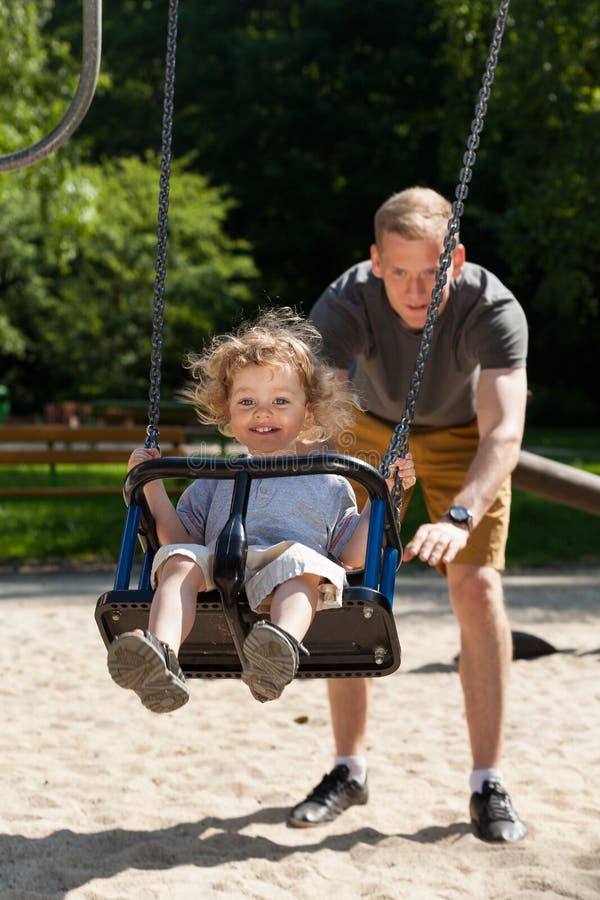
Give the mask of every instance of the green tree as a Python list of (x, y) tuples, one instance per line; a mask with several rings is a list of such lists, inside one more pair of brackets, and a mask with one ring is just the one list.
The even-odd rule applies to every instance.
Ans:
[[(331, 277), (366, 253), (370, 241), (372, 213), (384, 196), (410, 183), (428, 184), (450, 194), (457, 180), (495, 16), (495, 7), (486, 0), (406, 0), (372, 0), (272, 0), (242, 4), (235, 0), (181, 4), (173, 152), (238, 201), (228, 220), (233, 233), (250, 241), (262, 275), (259, 288), (290, 303), (300, 301), (307, 310)], [(599, 0), (514, 0), (506, 32), (462, 228), (471, 257), (498, 272), (524, 303), (532, 330), (530, 374), (539, 415), (571, 414), (577, 422), (596, 417), (600, 409), (593, 388), (598, 330), (598, 255), (594, 241), (600, 227), (598, 203), (599, 154)], [(103, 156), (141, 155), (158, 147), (167, 11), (165, 0), (128, 0), (105, 12), (104, 82), (76, 139), (100, 162)], [(80, 45), (80, 0), (61, 0), (50, 25), (57, 38)], [(544, 410), (545, 395), (554, 401)]]
[[(600, 406), (591, 386), (596, 380), (596, 349), (600, 338), (600, 258), (597, 251), (597, 235), (600, 228), (600, 27), (600, 4), (595, 0), (553, 0), (542, 5), (522, 0), (513, 7), (504, 41), (462, 231), (475, 254), (500, 273), (515, 290), (526, 308), (531, 328), (530, 369), (534, 397), (529, 416), (578, 423), (596, 421)], [(449, 138), (457, 154), (465, 142), (455, 122), (466, 118), (480, 81), (480, 61), (487, 49), (489, 12), (487, 3), (456, 4), (441, 0), (440, 5), (450, 24), (445, 51), (448, 65), (456, 74), (457, 91), (445, 84), (448, 105), (452, 101), (457, 111)], [(448, 147), (439, 162), (448, 174)]]
[[(99, 160), (95, 165), (80, 163), (88, 144), (85, 134), (33, 168), (0, 175), (0, 368), (12, 394), (15, 412), (38, 410), (49, 400), (99, 395), (145, 396), (149, 360), (159, 171), (156, 157)], [(249, 301), (256, 273), (247, 242), (228, 239), (224, 224), (233, 205), (224, 189), (211, 187), (203, 176), (186, 171), (186, 160), (173, 165), (167, 286), (166, 340), (164, 345), (165, 391), (168, 395), (181, 380), (181, 357), (186, 350), (196, 349), (210, 331), (224, 328), (239, 315), (239, 305)], [(50, 131), (62, 117), (76, 87), (78, 62), (66, 41), (59, 40), (46, 28), (53, 6), (52, 2), (1, 2), (0, 50), (3, 62), (0, 72), (0, 153), (28, 147)]]
[[(238, 202), (231, 219), (233, 230), (252, 242), (266, 292), (309, 308), (324, 284), (346, 262), (362, 257), (369, 247), (373, 209), (392, 189), (422, 179), (434, 163), (440, 119), (437, 51), (442, 35), (432, 27), (434, 0), (377, 0), (369, 5), (359, 0), (286, 0), (256, 4), (225, 0), (181, 4), (176, 85), (174, 155), (195, 154), (194, 166), (214, 183), (226, 185)], [(105, 62), (113, 87), (99, 91), (89, 115), (89, 130), (94, 134), (95, 153), (123, 154), (157, 147), (160, 137), (160, 110), (166, 36), (166, 4), (152, 0), (128, 0), (118, 18), (107, 14)], [(58, 34), (74, 36), (79, 17), (72, 1), (60, 4)]]
[(252, 241), (266, 285), (290, 301), (301, 301), (308, 310), (329, 279), (368, 251), (374, 208), (394, 189), (422, 179), (435, 158), (440, 111), (435, 105), (439, 35), (431, 28), (432, 3), (426, 0), (360, 2), (356, 0), (305, 0), (298, 2), (244, 4), (214, 0), (203, 5), (201, 21), (191, 8), (182, 17), (180, 90), (185, 98), (194, 93), (194, 103), (185, 109), (180, 129), (185, 147), (195, 141), (199, 164), (218, 182), (227, 182), (240, 204), (234, 225)]
[[(70, 46), (43, 30), (50, 20), (54, 3), (50, 0), (0, 0), (0, 155), (24, 149), (36, 143), (60, 121), (77, 86), (76, 62), (70, 57)], [(25, 360), (31, 342), (16, 324), (9, 300), (9, 290), (25, 282), (32, 296), (43, 296), (43, 279), (38, 270), (38, 258), (34, 236), (38, 230), (35, 220), (38, 208), (36, 197), (50, 194), (70, 170), (74, 149), (73, 145), (65, 147), (52, 162), (44, 161), (31, 170), (0, 174), (0, 260), (0, 356), (4, 363), (3, 380), (11, 382), (10, 365), (15, 360)]]
[[(12, 215), (12, 233), (18, 234), (22, 252), (9, 258), (0, 250), (0, 276), (13, 267), (13, 279), (4, 278), (0, 309), (27, 346), (25, 357), (4, 363), (17, 408), (38, 408), (49, 399), (108, 396), (141, 398), (147, 394), (154, 271), (156, 207), (158, 187), (158, 162), (132, 158), (105, 163), (101, 166), (79, 165), (52, 195), (29, 193), (25, 209), (19, 203), (19, 221)], [(165, 392), (168, 396), (181, 382), (181, 356), (188, 350), (197, 349), (210, 332), (226, 327), (239, 313), (239, 305), (249, 301), (256, 272), (245, 243), (229, 239), (222, 228), (230, 205), (220, 190), (209, 187), (205, 179), (176, 165), (173, 174), (165, 318), (164, 371)], [(0, 195), (0, 216), (10, 218), (11, 209), (3, 209)]]
[(4, 154), (24, 149), (38, 141), (60, 121), (76, 89), (78, 60), (71, 58), (69, 43), (57, 39), (45, 28), (51, 18), (54, 0), (0, 0), (0, 153)]

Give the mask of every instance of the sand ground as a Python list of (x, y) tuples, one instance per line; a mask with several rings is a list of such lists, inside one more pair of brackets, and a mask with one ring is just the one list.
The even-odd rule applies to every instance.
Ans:
[(489, 846), (473, 838), (468, 821), (468, 775), (470, 764), (457, 668), (458, 635), (441, 579), (434, 574), (409, 574), (407, 566), (399, 574), (396, 616), (404, 655), (401, 670), (374, 683), (369, 749), (371, 802), (351, 809), (327, 827), (307, 830), (286, 828), (286, 814), (333, 764), (325, 686), (322, 682), (295, 682), (276, 703), (259, 706), (239, 681), (193, 681), (191, 703), (172, 715), (152, 716), (132, 693), (117, 689), (107, 675), (104, 650), (92, 616), (96, 598), (111, 585), (111, 573), (20, 573), (0, 575), (0, 609), (2, 625), (0, 856), (0, 899), (83, 898), (87, 900), (320, 897), (416, 900), (447, 898), (577, 898), (595, 900), (600, 896), (600, 601), (600, 570), (508, 574), (504, 582), (513, 628), (542, 636), (562, 652), (537, 659), (513, 662), (504, 770), (514, 803), (530, 829), (528, 840), (511, 847)]

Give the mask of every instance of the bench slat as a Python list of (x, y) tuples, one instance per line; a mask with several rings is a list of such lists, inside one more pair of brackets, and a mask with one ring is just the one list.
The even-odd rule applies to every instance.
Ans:
[[(136, 447), (145, 445), (146, 428), (142, 426), (89, 426), (71, 427), (66, 425), (28, 424), (0, 426), (0, 466), (16, 466), (39, 465), (48, 466), (53, 481), (55, 466), (65, 464), (82, 465), (105, 464), (121, 464), (125, 475), (128, 454)], [(216, 440), (225, 453), (224, 443), (225, 439), (214, 426), (197, 426), (190, 428), (175, 426), (160, 427), (159, 442), (163, 455), (180, 457), (195, 452), (190, 445), (205, 440)], [(82, 487), (62, 487), (56, 484), (36, 487), (0, 488), (0, 497), (8, 498), (13, 497), (97, 495), (121, 494), (122, 488)], [(172, 486), (168, 489), (169, 493), (177, 494), (182, 490)]]
[[(143, 445), (146, 437), (146, 428), (140, 427), (113, 426), (115, 427), (87, 426), (72, 428), (67, 426), (45, 425), (11, 425), (0, 427), (0, 444), (29, 443), (118, 443), (130, 445), (134, 447)], [(160, 429), (159, 443), (180, 444), (186, 442), (186, 431), (183, 427), (167, 426)]]
[[(98, 448), (64, 449), (33, 449), (25, 448), (20, 450), (0, 450), (0, 464), (11, 465), (30, 465), (83, 464), (122, 464), (124, 473), (126, 469), (127, 455), (127, 450), (123, 448)], [(168, 450), (168, 456), (186, 456), (185, 452), (178, 448)]]

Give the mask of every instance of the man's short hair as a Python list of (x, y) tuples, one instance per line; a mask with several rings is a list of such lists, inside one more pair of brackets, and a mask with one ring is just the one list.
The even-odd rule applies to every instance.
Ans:
[[(438, 238), (442, 241), (446, 233), (448, 222), (452, 215), (452, 207), (448, 200), (432, 189), (423, 187), (411, 187), (389, 197), (376, 212), (374, 220), (375, 241), (378, 248), (382, 246), (383, 237), (386, 232), (396, 233), (408, 240), (416, 240), (426, 238)], [(460, 241), (457, 233), (456, 244)]]

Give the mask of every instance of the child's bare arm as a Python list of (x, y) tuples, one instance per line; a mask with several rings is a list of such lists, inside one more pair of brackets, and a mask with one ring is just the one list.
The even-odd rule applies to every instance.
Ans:
[[(144, 488), (144, 493), (155, 521), (158, 539), (161, 545), (176, 543), (187, 543), (191, 542), (191, 537), (181, 521), (167, 493), (162, 480), (156, 480), (147, 484)], [(138, 464), (150, 459), (159, 458), (161, 453), (155, 448), (137, 448), (132, 452), (128, 462), (128, 471)]]
[[(363, 566), (365, 561), (369, 522), (371, 505), (369, 500), (361, 512), (360, 519), (351, 537), (344, 546), (339, 556), (341, 563), (350, 568), (359, 568)], [(397, 469), (399, 473), (405, 490), (413, 486), (416, 481), (413, 459), (408, 453), (405, 458), (397, 460), (392, 466), (390, 476), (386, 480), (388, 490), (392, 491), (394, 486), (394, 474)]]

